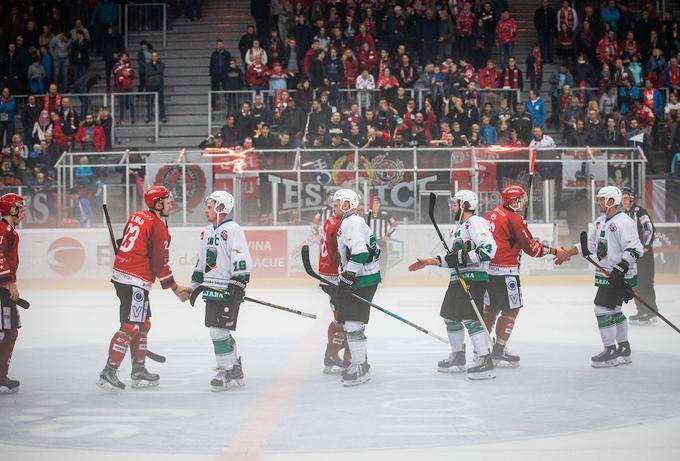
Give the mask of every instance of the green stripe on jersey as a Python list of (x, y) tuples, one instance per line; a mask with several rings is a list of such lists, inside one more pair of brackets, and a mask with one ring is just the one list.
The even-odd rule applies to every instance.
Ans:
[(358, 276), (357, 279), (357, 287), (360, 288), (371, 286), (375, 285), (381, 282), (381, 277), (380, 272), (375, 272), (377, 273)]
[[(598, 273), (595, 276), (595, 286), (600, 287), (612, 287), (607, 277)], [(637, 274), (634, 277), (624, 279), (630, 288), (637, 286)]]
[[(475, 282), (480, 281), (484, 282), (489, 280), (488, 277), (488, 273), (485, 271), (471, 271), (461, 272), (462, 278), (466, 281), (471, 281)], [(459, 283), (458, 277), (455, 271), (451, 273), (450, 282), (453, 283)]]
[(493, 249), (491, 244), (486, 244), (479, 246), (476, 250), (481, 262), (489, 261), (492, 259), (490, 255), (491, 255), (492, 249)]
[(195, 282), (200, 284), (203, 283), (204, 279), (204, 275), (203, 272), (195, 271), (192, 275), (192, 282)]
[(369, 261), (370, 255), (367, 251), (362, 253), (356, 254), (355, 255), (351, 255), (350, 260), (361, 264), (364, 264)]

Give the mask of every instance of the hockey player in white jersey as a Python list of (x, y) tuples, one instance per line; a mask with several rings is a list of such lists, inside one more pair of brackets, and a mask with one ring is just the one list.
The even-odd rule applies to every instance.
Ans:
[(339, 189), (334, 195), (334, 202), (342, 215), (342, 221), (337, 234), (338, 252), (340, 256), (340, 271), (336, 296), (339, 311), (338, 318), (343, 325), (347, 335), (348, 345), (351, 355), (349, 367), (342, 372), (342, 383), (346, 386), (352, 386), (364, 383), (370, 379), (366, 342), (365, 327), (369, 320), (370, 306), (354, 298), (351, 294), (355, 293), (364, 299), (371, 301), (381, 280), (379, 266), (380, 251), (377, 246), (375, 237), (363, 218), (358, 215), (359, 195), (351, 189)]
[(238, 224), (228, 217), (234, 206), (234, 197), (226, 191), (215, 191), (206, 198), (204, 212), (209, 225), (202, 232), (198, 260), (192, 276), (191, 288), (196, 289), (200, 286), (204, 288), (202, 295), (206, 303), (205, 326), (209, 328), (217, 364), (217, 374), (210, 384), (213, 391), (227, 390), (231, 385), (242, 384), (243, 376), (241, 359), (238, 355), (236, 343), (231, 332), (236, 330), (239, 309), (245, 295), (245, 289), (249, 279), (252, 262), (244, 232)]
[(468, 190), (458, 190), (451, 199), (451, 209), (458, 223), (450, 253), (427, 259), (419, 259), (408, 267), (410, 271), (415, 271), (431, 265), (452, 269), (450, 282), (441, 307), (440, 315), (445, 321), (451, 349), (451, 355), (438, 363), (438, 371), (448, 373), (466, 371), (466, 362), (464, 342), (466, 328), (479, 360), (474, 366), (467, 368), (467, 377), (474, 380), (495, 378), (494, 367), (490, 352), (491, 345), (483, 325), (459, 280), (455, 268), (459, 268), (462, 278), (466, 281), (471, 294), (477, 306), (482, 306), (489, 279), (488, 274), (489, 265), (496, 252), (497, 246), (489, 227), (489, 222), (481, 216), (476, 215), (478, 200), (476, 194)]
[[(637, 282), (637, 261), (643, 253), (643, 247), (638, 236), (636, 222), (618, 208), (622, 199), (621, 189), (608, 185), (597, 192), (597, 202), (600, 212), (604, 214), (596, 219), (593, 227), (588, 233), (588, 250), (598, 258), (600, 266), (609, 273), (609, 277), (596, 269), (595, 284), (598, 288), (594, 302), (596, 316), (600, 334), (605, 350), (592, 358), (592, 366), (596, 368), (610, 367), (631, 363), (631, 350), (628, 338), (628, 321), (622, 310), (622, 304), (633, 299), (632, 291), (625, 286), (634, 287)], [(572, 256), (583, 253), (580, 242), (567, 251)]]

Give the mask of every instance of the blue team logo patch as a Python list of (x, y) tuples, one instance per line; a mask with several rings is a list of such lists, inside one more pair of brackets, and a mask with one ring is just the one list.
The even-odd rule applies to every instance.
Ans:
[(510, 281), (507, 286), (508, 286), (508, 289), (513, 291), (516, 290), (517, 286), (516, 282), (512, 281)]
[(612, 222), (609, 226), (609, 230), (612, 232), (616, 232), (617, 228), (615, 224), (613, 223)]
[(133, 297), (136, 302), (142, 302), (144, 298), (144, 294), (138, 291), (136, 291), (133, 293)]
[(220, 233), (220, 235), (221, 239), (226, 241), (228, 238), (228, 232), (226, 230), (222, 230)]

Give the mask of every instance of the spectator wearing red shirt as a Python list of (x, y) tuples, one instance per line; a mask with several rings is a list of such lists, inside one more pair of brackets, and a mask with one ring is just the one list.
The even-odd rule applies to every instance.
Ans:
[(607, 35), (600, 40), (597, 46), (596, 52), (598, 60), (602, 63), (613, 64), (618, 56), (618, 45), (616, 41), (616, 33), (612, 30), (607, 31)]
[(251, 89), (258, 92), (264, 90), (268, 87), (269, 75), (270, 71), (266, 64), (262, 64), (260, 55), (255, 55), (253, 63), (248, 67), (246, 75), (246, 81), (250, 88)]
[(368, 70), (372, 75), (375, 71), (378, 57), (374, 49), (370, 47), (369, 43), (363, 43), (361, 51), (359, 51), (358, 58), (360, 65), (360, 70)]
[(43, 97), (42, 106), (42, 110), (47, 110), (48, 113), (57, 112), (61, 109), (61, 101), (62, 97), (57, 90), (57, 85), (53, 83), (49, 85), (47, 93)]
[(105, 148), (106, 140), (105, 134), (103, 129), (100, 125), (96, 124), (92, 114), (87, 114), (84, 122), (80, 126), (75, 136), (75, 140), (82, 152), (103, 152)]
[(458, 15), (456, 19), (456, 32), (459, 49), (459, 56), (463, 57), (471, 61), (472, 56), (471, 56), (473, 48), (473, 37), (472, 33), (476, 18), (475, 14), (471, 10), (470, 3), (466, 1), (463, 5), (463, 10)]
[[(133, 88), (133, 83), (135, 76), (135, 72), (130, 61), (127, 53), (123, 52), (120, 56), (118, 63), (113, 67), (114, 79), (114, 88), (117, 93), (130, 93)], [(134, 124), (135, 115), (133, 97), (129, 95), (120, 95), (119, 99), (120, 119), (121, 123), (125, 117), (125, 111), (128, 110), (130, 115), (130, 121)]]
[(508, 59), (513, 53), (514, 47), (517, 37), (517, 27), (515, 19), (510, 17), (510, 13), (507, 9), (504, 10), (500, 19), (496, 27), (496, 33), (497, 43), (501, 49), (501, 55), (502, 59), (501, 63), (501, 67), (506, 67)]

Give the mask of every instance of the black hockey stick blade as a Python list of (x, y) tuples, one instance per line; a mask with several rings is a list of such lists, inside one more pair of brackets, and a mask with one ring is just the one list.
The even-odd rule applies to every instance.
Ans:
[(166, 361), (166, 357), (162, 355), (153, 352), (149, 350), (147, 350), (146, 354), (148, 358), (156, 362), (161, 363), (165, 363)]
[(450, 251), (448, 246), (441, 232), (437, 223), (434, 215), (434, 211), (436, 203), (436, 194), (431, 191), (429, 198), (429, 216), (432, 223), (447, 253)]
[(580, 235), (581, 250), (584, 257), (587, 257), (591, 255), (591, 253), (588, 247), (588, 236), (586, 231), (582, 231)]
[(325, 284), (331, 285), (331, 283), (322, 277), (317, 274), (314, 270), (311, 265), (309, 254), (309, 245), (304, 245), (301, 251), (301, 255), (304, 267), (307, 274)]
[[(14, 303), (14, 304), (25, 309), (29, 309), (30, 305), (30, 304), (27, 300), (20, 298)], [(10, 293), (8, 289), (4, 287), (0, 287), (0, 297), (6, 298), (9, 303), (10, 299)]]
[(193, 307), (197, 298), (206, 288), (202, 286), (200, 286), (195, 289), (192, 292), (189, 299), (190, 305)]

